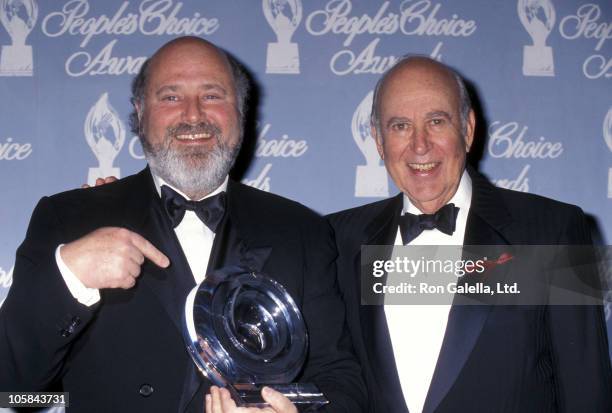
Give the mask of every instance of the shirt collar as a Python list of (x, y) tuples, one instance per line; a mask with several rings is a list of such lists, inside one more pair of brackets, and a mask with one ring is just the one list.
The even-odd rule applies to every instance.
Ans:
[[(155, 186), (157, 194), (161, 197), (161, 186), (165, 185), (169, 187), (178, 193), (186, 199), (191, 199), (186, 195), (182, 191), (168, 183), (161, 177), (151, 172)], [(200, 199), (198, 201), (218, 194), (222, 192), (226, 192), (228, 184), (228, 176), (226, 176), (222, 184), (213, 191)]]
[[(468, 211), (471, 203), (472, 189), (472, 182), (466, 170), (463, 171), (460, 183), (456, 192), (448, 203), (452, 203), (462, 211)], [(406, 193), (403, 196), (403, 207), (402, 214), (409, 213), (417, 215), (424, 213), (411, 203)]]

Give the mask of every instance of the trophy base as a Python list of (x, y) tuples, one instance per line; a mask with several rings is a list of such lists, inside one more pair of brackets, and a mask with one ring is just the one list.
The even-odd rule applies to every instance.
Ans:
[(33, 68), (32, 47), (29, 45), (21, 45), (19, 46), (9, 45), (7, 46), (3, 46), (0, 55), (0, 76), (32, 76), (33, 72)]
[(523, 74), (526, 76), (555, 76), (554, 70), (553, 53), (552, 47), (547, 46), (542, 47), (538, 46), (524, 46), (523, 51)]
[(376, 165), (358, 165), (356, 170), (355, 191), (355, 197), (386, 197), (389, 195), (388, 184), (388, 179), (386, 169), (384, 166)]
[(329, 402), (315, 384), (307, 383), (275, 384), (270, 385), (245, 383), (239, 383), (228, 386), (234, 400), (239, 407), (265, 407), (270, 406), (263, 399), (261, 395), (261, 389), (265, 386), (272, 388), (281, 393), (297, 406), (299, 412), (308, 412), (315, 411)]
[(300, 74), (299, 59), (299, 52), (297, 43), (268, 43), (266, 73), (279, 74)]
[(112, 168), (89, 168), (87, 184), (91, 186), (95, 186), (96, 178), (104, 178), (109, 176), (113, 176), (120, 179), (120, 168), (110, 167)]

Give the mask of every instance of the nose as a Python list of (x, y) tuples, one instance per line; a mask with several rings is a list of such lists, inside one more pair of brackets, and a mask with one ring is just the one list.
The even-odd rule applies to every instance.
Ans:
[(189, 124), (197, 124), (201, 122), (205, 117), (205, 113), (203, 105), (199, 98), (190, 98), (184, 100), (183, 117), (185, 122)]
[(426, 127), (419, 127), (415, 129), (412, 139), (411, 146), (414, 153), (418, 155), (423, 155), (427, 153), (431, 148), (431, 143), (429, 134)]

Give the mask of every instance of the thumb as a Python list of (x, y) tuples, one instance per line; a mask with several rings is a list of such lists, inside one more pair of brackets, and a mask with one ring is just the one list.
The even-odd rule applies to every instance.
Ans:
[(267, 386), (262, 389), (262, 395), (264, 400), (273, 408), (275, 412), (282, 413), (297, 413), (297, 409), (289, 399), (279, 392)]

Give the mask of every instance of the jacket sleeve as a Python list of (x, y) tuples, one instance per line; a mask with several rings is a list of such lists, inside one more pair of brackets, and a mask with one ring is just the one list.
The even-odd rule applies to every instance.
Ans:
[(354, 355), (351, 341), (345, 322), (345, 307), (338, 290), (335, 261), (337, 254), (331, 227), (325, 222), (311, 228), (311, 236), (305, 240), (306, 256), (303, 313), (309, 331), (310, 347), (305, 371), (300, 381), (314, 381), (331, 402), (324, 410), (330, 412), (356, 412), (365, 411), (366, 401), (366, 394), (360, 367)]
[(75, 300), (69, 291), (57, 267), (54, 255), (54, 251), (59, 244), (66, 241), (62, 233), (62, 224), (55, 213), (51, 198), (42, 198), (33, 213), (25, 239), (17, 251), (12, 284), (7, 297), (0, 310), (0, 358), (2, 365), (0, 372), (0, 391), (38, 391), (50, 388), (61, 371), (71, 344), (93, 317), (97, 306), (87, 307)]
[[(558, 405), (559, 412), (612, 412), (612, 374), (608, 346), (605, 320), (602, 305), (550, 305), (547, 312), (553, 364)], [(571, 246), (592, 245), (587, 223), (581, 210), (575, 208), (567, 221), (567, 226), (561, 231), (558, 244)]]

